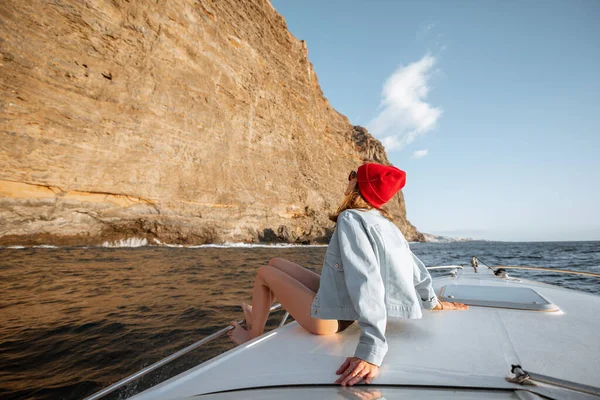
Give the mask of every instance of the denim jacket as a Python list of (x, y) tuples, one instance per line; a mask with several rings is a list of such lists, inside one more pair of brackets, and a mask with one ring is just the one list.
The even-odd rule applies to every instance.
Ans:
[(357, 320), (359, 326), (362, 330), (354, 356), (371, 363), (380, 366), (388, 348), (385, 332), (388, 317), (411, 318), (422, 318), (420, 298), (425, 308), (432, 309), (437, 303), (430, 275), (421, 261), (412, 253), (406, 240), (400, 230), (377, 210), (363, 210), (349, 209), (339, 214), (336, 227), (326, 252), (320, 280), (320, 286), (311, 306), (312, 317), (323, 319)]

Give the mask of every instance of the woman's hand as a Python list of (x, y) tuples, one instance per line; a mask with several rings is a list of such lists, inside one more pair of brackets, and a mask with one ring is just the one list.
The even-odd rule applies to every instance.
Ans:
[(375, 365), (356, 357), (348, 357), (336, 372), (336, 374), (341, 375), (334, 383), (339, 383), (343, 386), (352, 386), (360, 381), (364, 378), (366, 384), (370, 384), (373, 379), (379, 374), (379, 367)]
[(438, 301), (437, 305), (431, 310), (465, 310), (469, 308), (470, 307), (462, 303), (452, 302), (442, 302)]

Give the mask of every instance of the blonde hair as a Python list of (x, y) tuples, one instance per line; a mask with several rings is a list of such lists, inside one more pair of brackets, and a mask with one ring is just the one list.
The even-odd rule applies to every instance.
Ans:
[[(358, 185), (357, 183), (349, 194), (344, 197), (336, 212), (328, 217), (332, 222), (337, 222), (338, 216), (344, 211), (348, 209), (365, 209), (370, 210), (374, 208), (373, 206), (366, 201), (360, 192)], [(389, 212), (384, 208), (382, 207), (378, 209), (383, 216), (389, 220), (393, 222), (393, 218)]]

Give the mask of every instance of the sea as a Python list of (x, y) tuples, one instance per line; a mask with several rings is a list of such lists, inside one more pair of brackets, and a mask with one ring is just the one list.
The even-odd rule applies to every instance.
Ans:
[[(326, 246), (260, 245), (228, 245), (184, 246), (150, 245), (145, 241), (133, 239), (94, 247), (61, 247), (45, 246), (0, 248), (0, 397), (4, 399), (81, 399), (227, 326), (231, 320), (243, 320), (241, 302), (250, 302), (254, 278), (259, 267), (267, 264), (272, 257), (283, 257), (319, 273)], [(600, 242), (506, 242), (466, 241), (446, 243), (412, 243), (411, 248), (426, 265), (468, 265), (473, 254), (487, 265), (521, 265), (600, 273)], [(106, 397), (111, 400), (125, 398), (234, 347), (224, 335)], [(600, 278), (532, 271), (508, 271), (513, 276), (524, 277), (577, 290), (600, 294)], [(271, 314), (265, 330), (276, 329), (285, 311), (280, 310)]]

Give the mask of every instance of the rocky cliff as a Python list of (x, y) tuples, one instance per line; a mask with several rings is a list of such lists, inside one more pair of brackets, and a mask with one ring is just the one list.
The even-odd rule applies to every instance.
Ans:
[[(0, 244), (91, 244), (134, 236), (169, 243), (182, 243), (283, 241), (290, 242), (326, 242), (334, 226), (327, 218), (341, 200), (348, 172), (367, 159), (388, 163), (384, 148), (365, 129), (351, 126), (347, 118), (335, 111), (324, 97), (308, 57), (307, 44), (289, 34), (284, 20), (266, 0), (172, 0), (154, 3), (142, 0), (83, 1), (75, 0), (36, 1), (6, 0), (0, 2)], [(407, 220), (401, 193), (389, 204), (398, 224), (410, 241), (423, 239)]]

